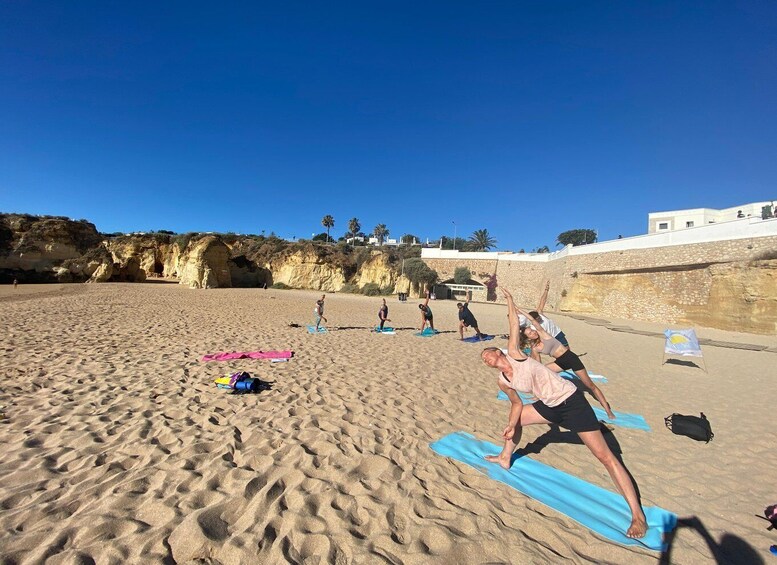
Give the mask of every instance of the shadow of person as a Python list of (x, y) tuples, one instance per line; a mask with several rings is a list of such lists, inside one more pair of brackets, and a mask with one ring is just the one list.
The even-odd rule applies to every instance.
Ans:
[(702, 367), (694, 362), (693, 361), (677, 359), (670, 358), (666, 360), (665, 364), (669, 364), (682, 366), (695, 368), (702, 369)]
[(677, 528), (666, 536), (667, 549), (663, 551), (659, 560), (659, 565), (669, 565), (671, 561), (671, 553), (674, 542), (681, 528), (693, 529), (703, 538), (710, 550), (716, 563), (723, 564), (762, 565), (764, 561), (755, 549), (741, 537), (725, 532), (721, 537), (720, 542), (716, 542), (701, 520), (696, 515), (678, 519)]

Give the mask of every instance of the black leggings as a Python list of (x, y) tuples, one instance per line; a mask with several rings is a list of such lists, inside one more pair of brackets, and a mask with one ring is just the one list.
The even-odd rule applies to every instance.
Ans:
[(573, 370), (571, 371), (585, 370), (585, 367), (579, 357), (570, 350), (568, 350), (559, 357), (555, 359), (555, 363), (563, 370)]

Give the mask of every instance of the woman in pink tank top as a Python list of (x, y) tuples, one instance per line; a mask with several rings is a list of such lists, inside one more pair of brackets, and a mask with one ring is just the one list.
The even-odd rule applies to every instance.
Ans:
[[(582, 393), (571, 382), (564, 379), (539, 362), (526, 356), (519, 348), (518, 336), (520, 329), (517, 310), (510, 292), (500, 286), (507, 300), (510, 330), (507, 356), (498, 348), (490, 347), (483, 350), (482, 359), (486, 365), (500, 370), (498, 386), (509, 397), (511, 404), (507, 425), (503, 431), (504, 446), (500, 454), (486, 457), (487, 462), (497, 463), (505, 469), (510, 469), (512, 455), (520, 441), (523, 426), (539, 424), (556, 424), (577, 433), (581, 440), (605, 467), (619, 491), (624, 497), (632, 513), (632, 521), (625, 535), (632, 538), (640, 538), (645, 535), (647, 528), (645, 516), (641, 508), (632, 479), (618, 458), (612, 453), (603, 436), (595, 414)], [(538, 398), (537, 402), (524, 406), (517, 392), (530, 393)]]

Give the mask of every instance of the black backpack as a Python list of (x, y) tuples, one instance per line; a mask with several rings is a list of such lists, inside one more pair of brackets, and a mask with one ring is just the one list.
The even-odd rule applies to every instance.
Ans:
[(700, 417), (685, 415), (675, 413), (665, 418), (666, 427), (668, 428), (675, 434), (688, 436), (697, 441), (704, 441), (707, 443), (713, 439), (714, 435), (711, 428), (711, 424), (703, 413), (700, 413)]

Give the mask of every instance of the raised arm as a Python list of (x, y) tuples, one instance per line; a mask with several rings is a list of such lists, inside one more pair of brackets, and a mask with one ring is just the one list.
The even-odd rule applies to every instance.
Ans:
[(549, 279), (546, 283), (545, 287), (540, 299), (539, 303), (537, 307), (537, 312), (541, 314), (543, 312), (546, 302), (550, 286), (550, 282)]
[(538, 333), (541, 339), (549, 339), (553, 337), (546, 331), (542, 328), (541, 324), (526, 312), (519, 308), (515, 307), (517, 313), (518, 313), (525, 317), (529, 323), (531, 323), (534, 328)]
[(508, 440), (513, 440), (515, 429), (519, 422), (523, 407), (523, 403), (515, 390), (508, 387), (500, 380), (498, 384), (500, 389), (507, 395), (511, 403), (508, 419), (508, 423), (503, 432), (503, 439)]
[(509, 330), (508, 351), (508, 355), (514, 359), (522, 359), (526, 358), (525, 354), (520, 350), (519, 341), (520, 323), (519, 325), (518, 314), (511, 294), (505, 287), (499, 287), (507, 300), (508, 310)]

